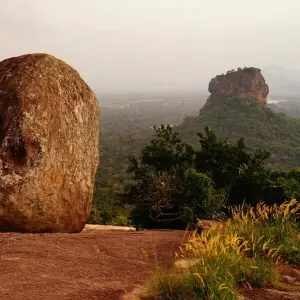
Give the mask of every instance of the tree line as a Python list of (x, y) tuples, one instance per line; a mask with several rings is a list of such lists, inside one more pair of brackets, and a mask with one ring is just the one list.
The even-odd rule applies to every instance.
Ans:
[(154, 127), (154, 137), (142, 150), (138, 157), (134, 156), (129, 158), (130, 164), (127, 171), (132, 181), (126, 185), (121, 197), (123, 204), (131, 205), (132, 209), (130, 216), (131, 222), (136, 225), (150, 228), (165, 227), (173, 228), (182, 227), (198, 218), (209, 219), (218, 219), (226, 217), (228, 206), (244, 203), (254, 205), (263, 200), (268, 204), (279, 203), (292, 198), (300, 199), (300, 168), (287, 171), (275, 170), (268, 167), (266, 160), (271, 156), (268, 151), (261, 149), (251, 150), (245, 143), (243, 137), (233, 143), (223, 138), (219, 138), (216, 133), (207, 127), (202, 133), (198, 133), (195, 137), (198, 141), (198, 148), (182, 141), (178, 132), (173, 132), (171, 125)]

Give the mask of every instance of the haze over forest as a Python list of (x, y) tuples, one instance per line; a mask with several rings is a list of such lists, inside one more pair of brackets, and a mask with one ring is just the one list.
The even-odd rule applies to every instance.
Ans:
[[(269, 0), (259, 1), (217, 0), (212, 2), (193, 0), (184, 1), (174, 0), (151, 1), (147, 0), (113, 0), (109, 1), (99, 0), (79, 1), (68, 0), (60, 1), (17, 0), (11, 1), (0, 0), (0, 37), (3, 42), (0, 51), (0, 60), (25, 53), (42, 52), (49, 53), (66, 61), (76, 68), (97, 94), (150, 91), (207, 91), (207, 85), (211, 77), (233, 68), (248, 66), (254, 66), (266, 71), (266, 80), (277, 94), (283, 91), (300, 93), (299, 83), (300, 75), (299, 67), (295, 63), (300, 61), (300, 54), (298, 50), (300, 46), (300, 2), (296, 0)], [(284, 74), (279, 74), (285, 69)]]

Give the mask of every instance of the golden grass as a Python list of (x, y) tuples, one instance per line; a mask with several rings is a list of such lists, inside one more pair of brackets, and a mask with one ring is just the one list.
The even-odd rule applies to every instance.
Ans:
[(193, 260), (186, 271), (176, 270), (170, 273), (158, 273), (152, 281), (146, 299), (221, 299), (228, 300), (237, 299), (238, 295), (237, 285), (242, 285), (249, 288), (256, 287), (266, 287), (275, 285), (278, 279), (278, 266), (286, 262), (286, 261), (300, 266), (299, 229), (295, 221), (300, 212), (300, 204), (296, 199), (280, 204), (270, 206), (260, 202), (256, 207), (250, 207), (243, 205), (231, 208), (232, 218), (223, 223), (214, 224), (210, 230), (201, 232), (201, 234), (191, 235), (188, 240), (175, 255), (177, 259)]

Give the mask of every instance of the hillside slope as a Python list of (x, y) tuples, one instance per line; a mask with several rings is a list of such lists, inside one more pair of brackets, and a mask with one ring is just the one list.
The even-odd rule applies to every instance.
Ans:
[[(278, 167), (287, 168), (291, 168), (299, 166), (300, 162), (300, 120), (286, 117), (284, 114), (278, 114), (271, 110), (264, 102), (259, 99), (252, 97), (244, 97), (237, 92), (230, 94), (222, 88), (221, 91), (213, 91), (209, 98), (197, 117), (187, 117), (178, 128), (184, 138), (190, 142), (195, 141), (195, 134), (202, 131), (207, 126), (214, 130), (220, 137), (227, 137), (231, 140), (235, 140), (244, 136), (247, 145), (256, 148), (264, 148), (271, 152), (270, 163)], [(230, 82), (229, 87), (237, 83)], [(249, 86), (249, 82), (242, 83)], [(254, 90), (253, 96), (258, 93)], [(242, 86), (239, 90), (243, 90)]]

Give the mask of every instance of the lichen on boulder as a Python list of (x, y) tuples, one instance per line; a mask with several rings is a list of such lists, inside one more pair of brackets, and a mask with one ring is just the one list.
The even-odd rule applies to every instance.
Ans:
[(64, 62), (50, 55), (44, 54), (30, 54), (11, 58), (0, 62), (0, 231), (38, 232), (80, 232), (84, 227), (90, 213), (96, 169), (98, 165), (99, 153), (99, 104), (93, 92), (74, 69)]

